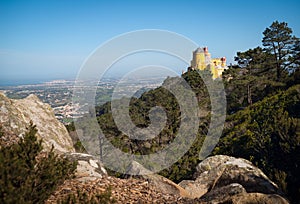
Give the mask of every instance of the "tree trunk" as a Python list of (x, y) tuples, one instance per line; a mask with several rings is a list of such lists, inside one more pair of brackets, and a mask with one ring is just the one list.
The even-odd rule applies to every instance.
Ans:
[(102, 150), (103, 146), (103, 139), (101, 133), (98, 137), (99, 141), (99, 149), (100, 153), (99, 151), (100, 159), (100, 161), (103, 161), (103, 148)]
[(252, 98), (251, 93), (251, 89), (250, 82), (247, 86), (247, 90), (248, 102), (249, 105), (252, 105)]

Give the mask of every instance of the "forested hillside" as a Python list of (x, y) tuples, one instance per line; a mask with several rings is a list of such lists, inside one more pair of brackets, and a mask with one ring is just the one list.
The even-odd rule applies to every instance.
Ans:
[(296, 197), (295, 200), (300, 199), (295, 195), (299, 195), (300, 185), (299, 169), (300, 161), (300, 117), (299, 113), (300, 103), (300, 85), (296, 85), (286, 90), (269, 97), (265, 97), (262, 101), (257, 102), (241, 111), (227, 117), (226, 127), (222, 137), (214, 151), (214, 154), (224, 154), (233, 156), (242, 157), (251, 161), (262, 170), (274, 181), (279, 185), (284, 192)]

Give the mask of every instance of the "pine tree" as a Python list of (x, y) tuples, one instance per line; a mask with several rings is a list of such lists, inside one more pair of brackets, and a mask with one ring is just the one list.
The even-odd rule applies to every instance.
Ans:
[(271, 26), (265, 29), (263, 33), (264, 36), (262, 41), (263, 45), (264, 46), (266, 51), (273, 55), (274, 62), (276, 69), (276, 77), (277, 81), (280, 81), (282, 77), (283, 72), (288, 70), (289, 69), (293, 68), (294, 60), (295, 62), (295, 57), (297, 54), (293, 49), (297, 48), (296, 44), (299, 43), (299, 39), (294, 36), (291, 28), (289, 28), (287, 23), (286, 22), (282, 22), (274, 21)]
[(60, 158), (53, 152), (53, 148), (49, 153), (42, 153), (42, 140), (38, 140), (36, 136), (37, 130), (35, 126), (31, 122), (23, 138), (20, 139), (19, 142), (8, 147), (4, 147), (0, 149), (0, 203), (41, 203), (48, 198), (58, 185), (62, 184), (65, 179), (71, 178), (76, 168), (76, 163), (71, 162), (64, 158)]

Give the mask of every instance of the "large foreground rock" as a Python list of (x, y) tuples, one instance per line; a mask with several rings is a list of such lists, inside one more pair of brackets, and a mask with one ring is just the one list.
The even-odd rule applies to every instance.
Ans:
[(245, 159), (232, 157), (224, 155), (215, 155), (217, 156), (210, 157), (201, 162), (197, 167), (197, 170), (194, 176), (196, 183), (202, 183), (204, 180), (210, 189), (210, 190), (216, 187), (220, 187), (228, 185), (232, 183), (239, 183), (245, 188), (247, 192), (257, 192), (270, 194), (273, 193), (278, 193), (278, 189), (277, 185), (268, 178), (260, 169), (256, 167), (249, 161)]
[(53, 144), (55, 151), (59, 153), (66, 152), (74, 152), (72, 141), (64, 125), (58, 121), (55, 117), (54, 113), (50, 105), (43, 103), (38, 97), (34, 95), (30, 95), (24, 99), (20, 99), (16, 100), (7, 98), (4, 94), (0, 92), (0, 123), (5, 131), (12, 133), (20, 137), (25, 133), (27, 128), (31, 120), (35, 126), (36, 125), (38, 132), (37, 137), (43, 139), (43, 145), (46, 150), (50, 150)]
[(288, 203), (285, 199), (278, 195), (280, 192), (276, 184), (269, 179), (261, 170), (256, 167), (249, 161), (244, 159), (231, 157), (224, 155), (217, 155), (206, 159), (197, 165), (197, 170), (194, 176), (195, 180), (186, 180), (179, 183), (179, 185), (185, 189), (193, 198), (200, 202), (209, 203), (224, 203), (222, 202), (231, 203)]

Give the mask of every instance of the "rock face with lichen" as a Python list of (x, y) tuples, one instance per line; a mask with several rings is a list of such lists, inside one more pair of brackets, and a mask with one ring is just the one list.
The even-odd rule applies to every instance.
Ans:
[[(51, 149), (53, 144), (54, 148), (54, 151), (59, 153), (68, 152), (75, 152), (72, 141), (64, 125), (58, 121), (55, 117), (54, 113), (50, 105), (43, 103), (38, 97), (34, 95), (30, 95), (23, 99), (10, 99), (0, 92), (0, 123), (2, 127), (3, 131), (12, 133), (9, 135), (15, 135), (21, 137), (26, 132), (26, 128), (30, 123), (31, 120), (38, 130), (37, 137), (43, 139), (43, 146), (46, 151)], [(1, 138), (5, 140), (10, 141), (11, 138)]]
[(284, 204), (288, 203), (284, 198), (279, 195), (281, 193), (276, 184), (269, 179), (260, 169), (256, 167), (249, 161), (241, 158), (237, 158), (224, 155), (217, 155), (208, 158), (198, 164), (197, 169), (194, 175), (195, 180), (186, 180), (179, 183), (179, 185), (187, 191), (191, 198), (195, 199), (194, 201), (206, 203), (273, 203), (280, 203)]

